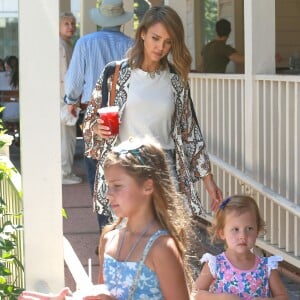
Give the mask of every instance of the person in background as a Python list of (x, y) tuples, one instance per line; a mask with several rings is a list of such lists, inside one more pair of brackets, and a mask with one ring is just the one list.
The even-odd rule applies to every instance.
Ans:
[[(80, 100), (83, 105), (84, 109), (91, 98), (94, 87), (105, 65), (109, 62), (115, 60), (122, 59), (128, 49), (132, 44), (132, 39), (121, 32), (121, 26), (132, 19), (134, 13), (124, 11), (123, 6), (123, 1), (119, 0), (103, 0), (99, 8), (93, 8), (90, 12), (90, 16), (94, 23), (101, 27), (100, 31), (89, 34), (82, 37), (76, 43), (68, 71), (65, 78), (65, 101), (69, 106), (69, 111), (74, 114), (77, 105)], [(86, 155), (85, 162), (91, 193), (93, 194), (97, 160)], [(107, 217), (97, 213), (97, 217), (100, 230), (107, 222)]]
[(288, 295), (278, 273), (278, 262), (282, 260), (280, 256), (261, 257), (257, 256), (251, 251), (255, 244), (258, 235), (264, 231), (265, 224), (260, 215), (257, 204), (252, 197), (244, 195), (234, 195), (223, 201), (214, 217), (212, 225), (209, 231), (213, 242), (218, 240), (225, 241), (226, 251), (216, 256), (207, 253), (203, 255), (201, 262), (205, 264), (196, 282), (195, 300), (223, 299), (233, 300), (243, 299), (247, 300), (254, 299), (273, 299), (288, 300)]
[(201, 53), (202, 59), (201, 72), (208, 73), (225, 73), (227, 65), (231, 61), (235, 63), (240, 64), (244, 63), (244, 56), (237, 51), (237, 50), (226, 43), (231, 32), (231, 25), (229, 21), (225, 19), (220, 19), (216, 24), (215, 30), (216, 28), (217, 37), (205, 45)]
[[(62, 180), (62, 184), (76, 184), (81, 183), (82, 179), (74, 174), (72, 170), (76, 145), (76, 123), (68, 123), (71, 116), (68, 110), (67, 104), (64, 103), (64, 78), (68, 68), (71, 58), (73, 49), (71, 39), (75, 33), (76, 29), (76, 20), (74, 15), (69, 12), (65, 12), (60, 15), (59, 33), (60, 39), (59, 38), (60, 44), (60, 98), (61, 120), (61, 158)], [(78, 113), (76, 110), (76, 114)]]
[(12, 90), (18, 90), (19, 86), (19, 65), (18, 58), (15, 56), (8, 56), (4, 58), (5, 71), (9, 73), (10, 79), (10, 86)]
[(4, 65), (5, 71), (0, 72), (0, 106), (4, 106), (5, 110), (1, 113), (1, 117), (5, 123), (6, 128), (9, 133), (14, 136), (14, 144), (19, 146), (19, 62), (17, 57), (13, 55), (9, 56), (6, 56), (4, 60)]
[[(5, 68), (5, 59), (0, 59), (0, 91), (10, 91), (13, 89), (11, 83), (12, 80), (11, 71), (6, 71)], [(4, 100), (1, 98), (3, 98), (1, 94), (0, 101)]]
[[(147, 11), (136, 32), (134, 46), (128, 51), (128, 59), (121, 61), (116, 87), (116, 95), (113, 105), (119, 106), (119, 114), (121, 122), (118, 135), (112, 136), (109, 127), (103, 125), (103, 121), (98, 117), (97, 110), (103, 105), (103, 89), (107, 82), (107, 74), (110, 69), (114, 69), (116, 62), (109, 63), (105, 68), (98, 82), (85, 115), (83, 130), (86, 146), (86, 155), (98, 160), (97, 171), (95, 180), (94, 199), (99, 213), (109, 217), (111, 213), (106, 194), (107, 190), (103, 170), (103, 163), (111, 148), (132, 136), (141, 138), (147, 135), (157, 140), (161, 144), (167, 155), (170, 162), (171, 171), (180, 191), (184, 196), (186, 208), (192, 216), (200, 216), (202, 211), (202, 205), (193, 184), (201, 179), (211, 199), (212, 209), (217, 207), (222, 198), (222, 193), (213, 180), (210, 162), (203, 137), (195, 113), (188, 83), (188, 77), (191, 61), (191, 56), (184, 42), (184, 31), (182, 22), (175, 10), (168, 6), (154, 6)], [(167, 58), (172, 57), (172, 64)]]
[(4, 71), (0, 71), (0, 107), (5, 107), (5, 109), (0, 113), (0, 117), (3, 121), (6, 132), (14, 137), (14, 141), (13, 142), (15, 146), (20, 146), (19, 122), (20, 118), (19, 113), (19, 62), (17, 56), (11, 55), (5, 57), (3, 61), (4, 65)]
[(4, 60), (0, 58), (0, 72), (4, 72), (5, 71), (5, 67)]

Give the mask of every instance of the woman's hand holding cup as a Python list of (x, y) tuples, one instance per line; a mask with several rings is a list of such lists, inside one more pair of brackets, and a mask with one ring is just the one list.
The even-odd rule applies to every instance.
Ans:
[(102, 119), (98, 118), (94, 126), (93, 127), (93, 132), (95, 133), (102, 138), (106, 139), (112, 136), (111, 135), (110, 127), (104, 125), (104, 121)]
[(120, 122), (119, 121), (118, 106), (108, 106), (110, 107), (106, 107), (98, 109), (98, 113), (99, 117), (96, 122), (96, 123), (93, 128), (93, 131), (102, 138), (106, 139), (118, 134), (119, 132), (119, 126)]

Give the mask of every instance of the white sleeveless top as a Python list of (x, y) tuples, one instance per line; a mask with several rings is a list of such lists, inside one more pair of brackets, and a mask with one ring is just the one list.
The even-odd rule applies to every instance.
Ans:
[(147, 135), (156, 139), (161, 145), (163, 149), (174, 149), (174, 142), (170, 135), (171, 129), (171, 123), (175, 108), (175, 103), (172, 94), (172, 90), (169, 73), (169, 70), (160, 71), (160, 74), (155, 74), (155, 78), (151, 78), (149, 74), (140, 69), (133, 69), (131, 75), (128, 98), (122, 119), (122, 123), (120, 127), (119, 138), (119, 142), (126, 141), (130, 136), (142, 138)]

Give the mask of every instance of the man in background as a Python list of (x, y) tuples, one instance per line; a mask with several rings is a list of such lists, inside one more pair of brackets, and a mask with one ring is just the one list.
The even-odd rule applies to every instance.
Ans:
[(226, 43), (231, 32), (231, 25), (229, 21), (225, 19), (220, 19), (216, 24), (215, 30), (216, 28), (217, 37), (205, 45), (201, 53), (202, 57), (202, 63), (201, 72), (208, 73), (225, 73), (227, 65), (231, 61), (235, 63), (244, 63), (244, 56), (237, 51), (237, 50)]
[[(105, 65), (110, 61), (122, 59), (130, 46), (132, 45), (132, 39), (121, 32), (121, 26), (129, 21), (133, 17), (133, 13), (124, 11), (122, 0), (103, 0), (99, 8), (93, 8), (90, 12), (90, 16), (93, 22), (102, 28), (101, 30), (84, 36), (78, 40), (75, 46), (73, 54), (68, 71), (65, 78), (65, 101), (69, 106), (69, 111), (74, 114), (78, 102), (81, 96), (81, 102), (85, 107), (91, 98), (92, 92), (101, 73)], [(85, 163), (91, 192), (93, 195), (94, 181), (95, 177), (97, 160), (85, 156)], [(108, 217), (103, 215), (97, 214), (99, 227), (101, 229), (108, 222)]]

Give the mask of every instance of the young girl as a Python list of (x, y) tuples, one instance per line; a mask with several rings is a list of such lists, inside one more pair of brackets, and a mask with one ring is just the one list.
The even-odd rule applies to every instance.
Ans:
[(168, 165), (163, 150), (152, 142), (139, 143), (129, 140), (114, 148), (108, 155), (104, 163), (104, 169), (108, 190), (107, 197), (111, 207), (118, 219), (113, 225), (105, 229), (100, 244), (100, 270), (99, 283), (105, 283), (113, 297), (108, 299), (162, 299), (179, 300), (190, 299), (186, 282), (187, 269), (185, 273), (183, 264), (185, 253), (185, 239), (188, 222), (182, 201), (173, 184), (168, 169)]
[[(95, 293), (86, 294), (83, 299), (92, 299), (145, 300), (149, 299), (182, 300), (189, 300), (188, 280), (190, 273), (185, 262), (189, 233), (189, 220), (181, 198), (177, 192), (168, 170), (168, 164), (163, 151), (161, 147), (150, 141), (139, 142), (131, 139), (122, 143), (110, 151), (104, 163), (105, 176), (108, 187), (107, 197), (111, 207), (118, 219), (111, 225), (105, 227), (100, 240), (99, 251), (100, 266), (99, 283), (104, 284), (109, 292), (95, 295)], [(63, 299), (64, 290), (53, 298), (47, 297), (26, 298), (29, 292), (24, 292), (20, 299)]]
[(263, 232), (264, 228), (264, 222), (260, 216), (258, 207), (254, 199), (248, 196), (242, 195), (236, 195), (228, 198), (222, 202), (215, 216), (213, 224), (209, 232), (213, 242), (219, 239), (225, 241), (226, 251), (216, 256), (213, 256), (207, 253), (203, 255), (201, 262), (206, 262), (196, 282), (196, 294), (195, 299), (199, 300), (220, 299), (224, 300), (247, 299), (288, 299), (287, 293), (277, 271), (278, 263), (282, 258), (277, 256), (265, 257), (260, 257), (255, 255), (251, 251), (255, 244), (256, 239), (259, 233)]

